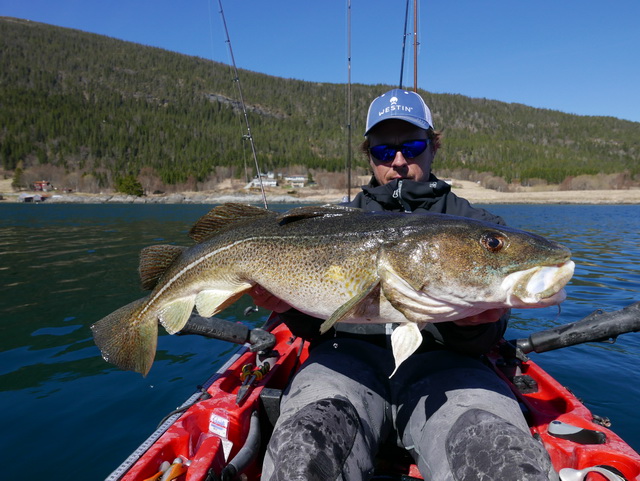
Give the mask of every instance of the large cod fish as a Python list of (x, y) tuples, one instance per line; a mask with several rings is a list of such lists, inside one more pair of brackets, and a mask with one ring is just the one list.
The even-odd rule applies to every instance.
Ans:
[(565, 297), (564, 287), (573, 274), (574, 266), (568, 248), (531, 233), (466, 218), (437, 214), (365, 213), (358, 209), (336, 206), (296, 208), (280, 215), (266, 209), (240, 204), (225, 204), (213, 209), (195, 224), (189, 234), (197, 243), (190, 248), (175, 246), (154, 246), (142, 249), (139, 269), (143, 288), (151, 290), (150, 294), (119, 309), (92, 326), (94, 338), (105, 360), (121, 368), (147, 374), (155, 357), (159, 321), (171, 335), (185, 327), (194, 307), (202, 317), (209, 317), (227, 308), (257, 283), (301, 312), (326, 320), (320, 330), (325, 333), (335, 322), (382, 323), (399, 323), (391, 338), (396, 368), (417, 349), (422, 341), (420, 329), (430, 322), (454, 321), (497, 307), (532, 308), (559, 304)]

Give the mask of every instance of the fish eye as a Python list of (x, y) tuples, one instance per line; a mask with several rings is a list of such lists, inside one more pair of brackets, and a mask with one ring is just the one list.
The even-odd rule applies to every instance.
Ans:
[(488, 232), (483, 234), (480, 240), (481, 245), (489, 251), (492, 252), (498, 252), (504, 248), (505, 244), (505, 239), (502, 235), (495, 233)]

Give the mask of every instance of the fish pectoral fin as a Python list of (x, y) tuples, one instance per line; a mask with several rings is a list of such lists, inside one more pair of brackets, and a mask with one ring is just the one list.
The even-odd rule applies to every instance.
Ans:
[(164, 273), (187, 248), (187, 247), (171, 245), (157, 245), (144, 248), (140, 254), (139, 273), (142, 288), (146, 290), (152, 290), (156, 285), (159, 279)]
[(142, 319), (137, 319), (148, 298), (143, 298), (124, 306), (105, 317), (91, 326), (94, 341), (100, 350), (103, 358), (121, 369), (134, 371), (146, 376), (152, 366), (155, 355), (157, 343), (157, 320), (150, 315)]
[(174, 334), (182, 330), (192, 313), (195, 302), (195, 296), (188, 296), (190, 297), (181, 298), (168, 303), (159, 311), (158, 318), (163, 326), (169, 334)]
[(358, 310), (361, 305), (369, 300), (370, 296), (378, 298), (379, 296), (379, 280), (377, 279), (370, 284), (357, 295), (352, 298), (337, 309), (328, 319), (324, 321), (320, 327), (320, 333), (323, 334), (327, 332), (333, 325), (349, 317)]
[(249, 283), (240, 288), (231, 291), (227, 290), (207, 289), (198, 293), (195, 299), (195, 305), (199, 315), (203, 317), (210, 317), (220, 312), (235, 302), (252, 287)]
[(412, 322), (402, 324), (395, 328), (391, 336), (391, 342), (392, 350), (395, 362), (395, 368), (390, 378), (393, 376), (401, 364), (412, 354), (416, 351), (423, 341), (423, 337), (417, 324)]

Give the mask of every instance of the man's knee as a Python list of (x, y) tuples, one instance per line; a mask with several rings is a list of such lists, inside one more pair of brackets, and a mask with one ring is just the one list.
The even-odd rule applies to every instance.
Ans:
[(446, 452), (454, 479), (458, 481), (480, 480), (547, 481), (555, 475), (546, 451), (532, 436), (492, 413), (479, 409), (473, 409), (460, 416), (453, 426), (446, 439)]
[(325, 398), (305, 406), (279, 425), (274, 432), (268, 447), (268, 457), (273, 461), (273, 470), (272, 481), (298, 480), (323, 481), (336, 479), (342, 471), (347, 458), (353, 447), (360, 423), (356, 409), (348, 400), (341, 398)]

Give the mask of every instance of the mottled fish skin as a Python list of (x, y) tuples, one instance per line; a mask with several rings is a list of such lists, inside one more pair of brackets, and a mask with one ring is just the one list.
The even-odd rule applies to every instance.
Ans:
[(564, 299), (563, 288), (573, 273), (570, 251), (561, 245), (531, 233), (470, 219), (438, 214), (365, 213), (357, 209), (334, 206), (296, 208), (281, 215), (260, 208), (235, 204), (225, 204), (214, 209), (195, 225), (190, 235), (198, 242), (194, 247), (158, 246), (143, 251), (140, 269), (143, 285), (153, 288), (149, 296), (122, 308), (92, 326), (95, 340), (104, 358), (122, 368), (147, 374), (153, 361), (158, 319), (170, 334), (183, 329), (194, 307), (206, 318), (220, 312), (258, 284), (300, 311), (326, 320), (321, 330), (326, 331), (334, 322), (401, 323), (394, 352), (397, 366), (416, 349), (420, 342), (419, 329), (427, 323), (457, 320), (496, 307), (538, 307), (559, 303)]

